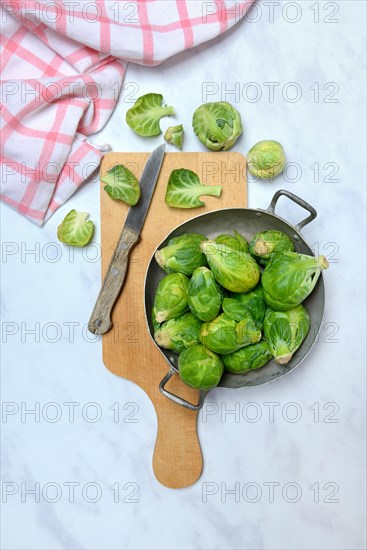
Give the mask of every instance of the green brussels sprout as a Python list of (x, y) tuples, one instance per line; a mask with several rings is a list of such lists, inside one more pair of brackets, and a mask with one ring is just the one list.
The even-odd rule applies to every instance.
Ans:
[(250, 344), (258, 342), (261, 338), (261, 331), (257, 328), (250, 315), (248, 314), (238, 322), (237, 322), (224, 313), (223, 313), (211, 322), (202, 324), (200, 335), (200, 340), (202, 344), (212, 351), (219, 354), (225, 354), (232, 353)]
[(272, 358), (272, 354), (269, 345), (265, 340), (261, 340), (260, 342), (247, 346), (231, 354), (223, 355), (222, 358), (225, 370), (231, 373), (239, 374), (243, 374), (249, 371), (258, 369), (265, 365)]
[(159, 323), (178, 317), (189, 310), (188, 303), (188, 297), (189, 281), (188, 277), (181, 273), (173, 273), (165, 276), (159, 283), (155, 297), (154, 308), (156, 321)]
[(244, 252), (248, 252), (249, 248), (249, 244), (245, 237), (235, 230), (234, 229), (234, 234), (237, 239), (240, 243), (241, 247), (242, 248)]
[(225, 297), (223, 300), (222, 305), (223, 312), (230, 318), (238, 322), (242, 320), (247, 314), (246, 308), (238, 301), (232, 298)]
[(232, 319), (238, 322), (249, 314), (257, 326), (261, 331), (266, 309), (266, 306), (263, 295), (263, 291), (260, 283), (253, 291), (246, 294), (231, 293), (230, 297), (223, 299), (222, 307), (224, 312)]
[(262, 275), (262, 283), (264, 291), (264, 297), (268, 306), (275, 310), (282, 311), (288, 310), (298, 305), (305, 300), (314, 288), (320, 275), (322, 270), (328, 268), (329, 264), (327, 260), (324, 256), (315, 257), (291, 252), (285, 252), (275, 257), (266, 267)]
[(160, 328), (161, 324), (156, 319), (156, 311), (154, 307), (152, 308), (151, 317), (153, 327), (154, 331), (154, 332), (158, 330)]
[(212, 271), (217, 282), (226, 289), (232, 292), (243, 293), (250, 291), (256, 286), (260, 278), (260, 269), (256, 262), (251, 255), (241, 251), (236, 251), (223, 244), (219, 244), (214, 241), (201, 242), (201, 249), (206, 256), (209, 266)]
[(167, 246), (157, 251), (155, 255), (155, 258), (160, 267), (167, 273), (178, 272), (191, 276), (193, 272), (197, 267), (206, 266), (207, 264), (205, 254), (201, 251), (200, 244), (207, 240), (205, 236), (194, 233), (189, 233), (170, 239)]
[(199, 343), (199, 334), (202, 323), (191, 313), (187, 313), (179, 317), (166, 321), (155, 331), (154, 338), (157, 344), (161, 347), (172, 350), (177, 353), (179, 353), (190, 346)]
[[(237, 313), (243, 311), (242, 307), (249, 313), (259, 329), (261, 330), (265, 314), (266, 307), (263, 290), (261, 283), (259, 283), (254, 290), (250, 292), (245, 294), (239, 293), (231, 293), (230, 298), (236, 302), (237, 302), (237, 310), (234, 304), (229, 304), (229, 308), (232, 308), (232, 311), (237, 311)], [(225, 312), (229, 315), (229, 310)], [(223, 311), (224, 309), (224, 300), (223, 302)], [(227, 307), (228, 310), (228, 304)]]
[(247, 241), (241, 234), (234, 230), (234, 236), (229, 234), (221, 234), (215, 238), (215, 242), (219, 244), (223, 244), (228, 247), (238, 251), (247, 252), (249, 251), (249, 245)]
[(283, 365), (288, 363), (297, 349), (299, 348), (309, 332), (310, 326), (310, 319), (307, 310), (301, 305), (287, 311), (274, 311), (269, 308), (267, 309), (264, 322), (264, 335), (269, 345), (276, 362)]
[(223, 365), (220, 358), (202, 345), (198, 344), (188, 348), (179, 355), (178, 363), (180, 379), (189, 386), (199, 390), (209, 390), (217, 386), (223, 373)]
[(272, 179), (279, 175), (284, 169), (286, 160), (284, 150), (282, 146), (279, 142), (270, 140), (265, 140), (257, 143), (252, 147), (247, 156), (247, 162), (250, 173), (258, 178), (265, 179)]
[(75, 210), (71, 210), (66, 216), (62, 222), (58, 227), (57, 232), (57, 236), (60, 242), (71, 246), (82, 247), (86, 246), (90, 241), (93, 235), (94, 229), (94, 225), (92, 221), (87, 219), (90, 214), (83, 212), (78, 212)]
[(204, 104), (197, 108), (193, 116), (193, 128), (195, 133), (201, 142), (208, 148), (215, 151), (226, 150), (232, 147), (242, 132), (241, 116), (237, 110), (228, 102), (214, 102)]
[(294, 245), (291, 239), (283, 232), (275, 230), (267, 230), (269, 231), (258, 232), (253, 238), (250, 244), (249, 249), (250, 254), (256, 258), (261, 265), (267, 265), (268, 262), (273, 259), (276, 254), (289, 251), (294, 253)]
[(126, 167), (120, 164), (115, 166), (107, 172), (107, 175), (100, 180), (107, 185), (105, 185), (104, 189), (111, 198), (122, 201), (130, 205), (135, 205), (139, 200), (141, 193), (139, 182), (133, 173)]
[(168, 143), (173, 145), (180, 149), (182, 149), (183, 143), (184, 131), (182, 123), (181, 125), (173, 126), (169, 127), (166, 131), (164, 135), (164, 140)]
[(166, 206), (177, 208), (183, 208), (187, 209), (200, 207), (206, 204), (200, 200), (201, 196), (210, 196), (220, 197), (222, 190), (222, 186), (210, 186), (202, 185), (198, 175), (194, 172), (188, 169), (181, 168), (172, 171), (168, 183), (165, 198)]
[(199, 320), (207, 322), (213, 320), (220, 312), (222, 301), (222, 292), (211, 271), (206, 267), (198, 267), (193, 273), (192, 277), (189, 284), (188, 297), (188, 304), (191, 311)]
[(139, 135), (146, 137), (156, 136), (161, 134), (160, 119), (165, 116), (170, 116), (175, 114), (173, 107), (162, 106), (163, 98), (162, 94), (152, 93), (148, 93), (138, 98), (134, 105), (126, 112), (126, 121), (129, 127)]

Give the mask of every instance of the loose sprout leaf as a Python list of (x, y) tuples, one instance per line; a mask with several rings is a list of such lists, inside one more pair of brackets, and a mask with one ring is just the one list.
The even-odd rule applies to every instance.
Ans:
[(166, 193), (165, 201), (168, 206), (176, 208), (196, 208), (206, 205), (200, 198), (202, 195), (209, 196), (209, 195), (219, 197), (222, 191), (222, 186), (206, 186), (202, 185), (197, 174), (190, 170), (182, 168), (182, 169), (173, 170), (170, 176)]
[(129, 127), (135, 131), (139, 135), (146, 137), (156, 136), (161, 134), (160, 119), (165, 116), (170, 116), (175, 114), (173, 107), (166, 106), (162, 106), (163, 98), (162, 94), (152, 93), (148, 93), (138, 98), (134, 105), (127, 111), (126, 117), (126, 121)]
[(195, 133), (201, 142), (208, 148), (215, 151), (226, 150), (232, 147), (242, 132), (242, 126), (240, 113), (228, 102), (212, 102), (201, 105), (195, 112), (193, 116), (193, 128)]
[(182, 149), (183, 144), (183, 140), (184, 134), (183, 125), (178, 125), (176, 126), (172, 126), (167, 129), (165, 133), (164, 138), (166, 142), (175, 146), (180, 149)]
[(104, 189), (111, 198), (122, 201), (130, 205), (135, 205), (140, 198), (141, 192), (138, 180), (132, 172), (126, 167), (120, 164), (115, 166), (107, 172), (107, 175), (100, 180), (106, 184)]
[(57, 236), (60, 241), (65, 244), (78, 247), (83, 247), (89, 243), (92, 237), (94, 230), (94, 225), (92, 221), (87, 221), (89, 214), (84, 212), (78, 212), (75, 210), (71, 210), (67, 215), (59, 226), (57, 232)]

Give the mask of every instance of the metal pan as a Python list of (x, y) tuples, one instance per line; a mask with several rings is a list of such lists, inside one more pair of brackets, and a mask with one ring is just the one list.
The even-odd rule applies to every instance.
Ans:
[[(301, 235), (302, 228), (316, 218), (317, 214), (316, 210), (304, 200), (285, 190), (279, 190), (274, 196), (267, 210), (257, 209), (232, 208), (215, 211), (195, 217), (175, 228), (159, 245), (156, 250), (166, 246), (170, 239), (189, 232), (201, 233), (212, 239), (222, 233), (230, 233), (235, 229), (245, 236), (249, 241), (256, 232), (270, 229), (279, 230), (287, 234), (293, 241), (297, 252), (312, 255), (312, 251)], [(322, 274), (314, 290), (304, 303), (309, 313), (311, 321), (311, 328), (305, 340), (287, 365), (283, 366), (272, 360), (264, 367), (244, 374), (232, 374), (225, 371), (218, 386), (233, 389), (261, 385), (272, 381), (288, 373), (300, 364), (308, 354), (315, 342), (321, 326), (324, 312), (325, 294)], [(147, 269), (145, 284), (145, 310), (146, 318), (151, 337), (154, 341), (154, 330), (151, 322), (154, 299), (158, 284), (165, 274), (158, 265), (153, 254)], [(161, 382), (159, 388), (166, 397), (183, 406), (192, 410), (198, 410), (202, 407), (206, 392), (200, 392), (199, 404), (193, 404), (166, 390), (165, 385), (172, 376), (178, 372), (177, 355), (169, 350), (162, 349), (157, 346), (169, 364), (170, 370)], [(275, 214), (275, 208), (278, 200), (281, 196), (285, 196), (308, 211), (310, 215), (295, 226)]]

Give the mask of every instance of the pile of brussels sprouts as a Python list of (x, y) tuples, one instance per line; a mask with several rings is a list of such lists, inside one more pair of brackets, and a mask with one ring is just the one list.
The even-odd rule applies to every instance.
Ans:
[(152, 315), (155, 340), (159, 346), (179, 354), (178, 363), (180, 377), (188, 385), (197, 389), (208, 390), (218, 385), (224, 371), (236, 374), (243, 374), (262, 367), (273, 357), (278, 364), (286, 365), (307, 336), (310, 326), (310, 319), (306, 308), (301, 304), (313, 290), (322, 270), (329, 266), (324, 255), (317, 258), (296, 253), (291, 239), (281, 231), (269, 230), (255, 234), (250, 243), (239, 233), (220, 235), (213, 240), (208, 240), (204, 235), (193, 233), (184, 234), (169, 241), (167, 246), (157, 251), (155, 257), (159, 265), (167, 274), (161, 279), (156, 292)]

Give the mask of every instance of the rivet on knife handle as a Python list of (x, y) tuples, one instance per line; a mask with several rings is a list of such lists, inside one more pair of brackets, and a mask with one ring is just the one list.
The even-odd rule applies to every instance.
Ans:
[(128, 266), (130, 253), (141, 237), (133, 230), (125, 226), (123, 230), (118, 244), (113, 255), (110, 264), (88, 324), (89, 331), (95, 334), (105, 334), (112, 326), (111, 314), (115, 303), (121, 291), (126, 277)]

